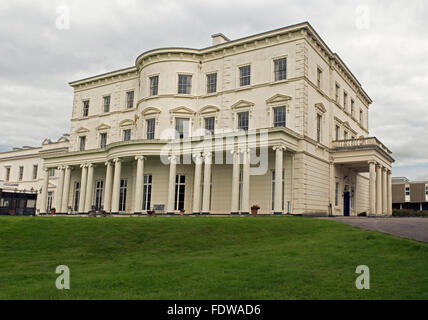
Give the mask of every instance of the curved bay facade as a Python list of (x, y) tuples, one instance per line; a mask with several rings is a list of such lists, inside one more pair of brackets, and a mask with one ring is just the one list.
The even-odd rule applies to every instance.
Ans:
[[(57, 213), (86, 213), (93, 209), (120, 214), (146, 213), (153, 210), (163, 213), (175, 214), (183, 210), (189, 214), (248, 214), (252, 205), (257, 204), (263, 214), (321, 214), (356, 215), (364, 211), (374, 215), (391, 214), (391, 152), (378, 139), (369, 136), (368, 119), (371, 100), (358, 81), (338, 56), (331, 51), (307, 22), (232, 41), (221, 34), (213, 35), (213, 46), (202, 49), (170, 48), (151, 50), (137, 57), (135, 66), (69, 83), (74, 90), (71, 132), (57, 142), (45, 141), (40, 148), (22, 149), (0, 154), (0, 166), (3, 192), (30, 187), (37, 196), (37, 211), (43, 214), (54, 206)], [(28, 175), (32, 161), (37, 164), (40, 172), (36, 179), (21, 180), (21, 166)]]

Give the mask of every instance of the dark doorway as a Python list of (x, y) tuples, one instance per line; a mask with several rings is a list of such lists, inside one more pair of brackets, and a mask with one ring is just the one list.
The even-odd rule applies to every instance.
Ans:
[(344, 216), (350, 216), (350, 193), (349, 191), (345, 191), (344, 194)]

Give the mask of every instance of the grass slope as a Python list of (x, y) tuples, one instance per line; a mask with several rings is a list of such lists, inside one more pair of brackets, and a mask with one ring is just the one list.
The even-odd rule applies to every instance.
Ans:
[[(138, 219), (134, 218), (80, 218), (0, 217), (0, 299), (428, 299), (428, 245), (373, 232), (360, 230), (334, 222), (314, 219), (282, 217), (244, 218), (185, 218), (181, 217)], [(355, 289), (355, 270), (357, 265), (369, 265), (371, 275), (371, 290), (360, 290)], [(66, 265), (70, 268), (71, 290), (58, 291), (55, 286), (57, 265)]]

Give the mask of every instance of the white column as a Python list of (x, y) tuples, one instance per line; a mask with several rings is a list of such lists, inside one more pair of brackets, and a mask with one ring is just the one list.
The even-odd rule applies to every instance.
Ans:
[(63, 167), (58, 167), (59, 175), (58, 183), (56, 187), (55, 204), (55, 208), (57, 213), (65, 213), (61, 211), (62, 200), (63, 192), (64, 180), (65, 168)]
[(175, 208), (174, 204), (175, 196), (176, 173), (177, 156), (170, 156), (169, 158), (170, 162), (169, 179), (168, 199), (167, 208), (167, 214), (174, 214)]
[(118, 158), (114, 160), (115, 164), (114, 177), (113, 183), (112, 198), (112, 205), (111, 212), (115, 214), (119, 214), (119, 208), (120, 190), (121, 170), (122, 164), (122, 160)]
[(105, 182), (104, 199), (104, 204), (103, 209), (108, 213), (112, 212), (111, 211), (112, 195), (113, 173), (113, 164), (110, 160), (105, 163), (106, 167), (106, 178)]
[(40, 207), (40, 213), (47, 213), (47, 200), (48, 196), (49, 176), (49, 168), (43, 168), (43, 183), (42, 190), (40, 196), (40, 204), (39, 209)]
[(280, 146), (275, 146), (272, 150), (276, 151), (275, 172), (275, 184), (274, 207), (274, 214), (282, 214), (283, 212), (282, 205), (283, 191), (284, 193), (282, 182), (283, 174), (282, 176), (283, 170), (283, 153), (285, 149), (284, 147)]
[(207, 153), (205, 154), (204, 155), (204, 182), (203, 195), (202, 214), (209, 214), (210, 212), (210, 203), (211, 185), (211, 181), (212, 159), (212, 155), (211, 153)]
[(197, 214), (196, 215), (201, 213), (201, 186), (202, 164), (202, 159), (203, 159), (200, 153), (194, 155), (195, 167), (194, 179), (193, 198), (193, 214)]
[(61, 209), (61, 213), (68, 213), (68, 209), (69, 195), (70, 190), (71, 172), (71, 167), (66, 165), (65, 170), (64, 184), (63, 191)]
[(382, 169), (380, 165), (378, 164), (376, 168), (376, 213), (377, 215), (381, 215), (382, 213)]
[(85, 198), (86, 194), (87, 178), (88, 166), (85, 164), (84, 164), (80, 166), (81, 168), (81, 175), (80, 190), (79, 205), (78, 212), (80, 213), (84, 213), (85, 207)]
[(391, 170), (388, 170), (387, 178), (388, 190), (388, 197), (387, 202), (388, 202), (387, 206), (388, 208), (387, 213), (388, 215), (392, 215), (392, 174)]
[(95, 166), (93, 164), (89, 164), (88, 167), (87, 183), (85, 201), (85, 212), (88, 212), (92, 210), (93, 199), (94, 187), (94, 170)]
[(384, 168), (382, 170), (382, 213), (383, 215), (387, 215), (388, 207), (388, 202), (387, 195), (388, 197), (387, 190), (388, 190), (387, 183), (387, 170), (388, 169)]
[(249, 214), (250, 208), (249, 198), (250, 190), (250, 161), (249, 150), (245, 150), (243, 153), (243, 171), (242, 192), (241, 213), (242, 214)]
[(369, 163), (369, 173), (370, 171), (369, 178), (369, 205), (370, 209), (369, 211), (369, 215), (375, 215), (376, 213), (376, 164), (374, 161), (370, 162)]
[(231, 204), (231, 214), (239, 214), (239, 188), (240, 168), (240, 164), (239, 160), (240, 156), (239, 152), (234, 150), (233, 152), (232, 150), (233, 158), (233, 162), (232, 183), (232, 195)]
[(144, 162), (146, 158), (143, 156), (137, 156), (136, 155), (135, 160), (137, 160), (137, 164), (136, 181), (135, 185), (134, 202), (134, 213), (141, 213), (142, 211), (143, 190), (144, 182)]

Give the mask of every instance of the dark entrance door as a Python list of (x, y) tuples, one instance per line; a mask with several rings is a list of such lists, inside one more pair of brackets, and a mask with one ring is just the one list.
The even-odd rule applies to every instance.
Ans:
[(350, 216), (350, 193), (349, 191), (345, 191), (344, 194), (344, 216)]

